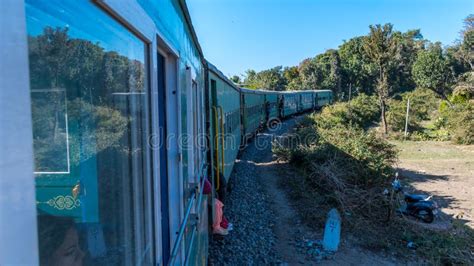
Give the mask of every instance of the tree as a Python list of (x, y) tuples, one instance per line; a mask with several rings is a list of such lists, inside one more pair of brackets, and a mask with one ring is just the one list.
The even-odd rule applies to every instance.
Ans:
[(318, 70), (320, 79), (318, 81), (320, 89), (326, 89), (333, 90), (334, 94), (337, 98), (341, 98), (341, 82), (342, 78), (341, 73), (341, 65), (339, 55), (337, 50), (331, 49), (326, 51), (326, 52), (315, 57), (315, 63)]
[(285, 67), (283, 70), (283, 76), (285, 79), (287, 85), (286, 86), (286, 90), (301, 90), (302, 88), (302, 83), (299, 72), (298, 67), (294, 66), (290, 67)]
[(446, 60), (442, 53), (442, 49), (439, 43), (433, 45), (426, 50), (419, 53), (413, 65), (412, 72), (413, 78), (418, 87), (429, 89), (433, 91), (443, 99), (447, 101), (449, 105), (451, 105), (447, 96), (450, 92), (450, 87), (452, 84), (452, 77)]
[(303, 60), (300, 64), (298, 70), (301, 82), (301, 88), (306, 90), (323, 89), (333, 90), (336, 97), (339, 97), (341, 92), (341, 87), (342, 75), (340, 59), (337, 50), (331, 49), (322, 54), (316, 56), (316, 57)]
[(249, 69), (246, 73), (246, 77), (244, 81), (245, 85), (250, 88), (269, 89), (267, 90), (283, 91), (286, 85), (286, 81), (284, 77), (283, 78), (282, 66), (276, 66), (276, 67), (258, 72)]
[(381, 110), (381, 117), (384, 133), (387, 134), (388, 132), (386, 117), (386, 102), (392, 89), (389, 78), (390, 73), (394, 67), (394, 59), (397, 52), (397, 46), (393, 34), (393, 28), (392, 24), (386, 24), (382, 26), (380, 25), (370, 26), (370, 33), (364, 41), (364, 49), (370, 59), (375, 66), (378, 73), (375, 90), (378, 96)]
[(317, 68), (315, 60), (313, 58), (310, 58), (303, 60), (300, 64), (298, 68), (299, 74), (300, 72), (301, 85), (301, 89), (320, 89), (319, 84), (318, 84), (321, 79), (321, 74)]
[(235, 75), (234, 75), (230, 77), (230, 80), (235, 84), (240, 84), (241, 82), (241, 80), (239, 76)]
[(418, 52), (424, 49), (425, 41), (419, 29), (414, 30), (410, 30), (404, 33), (396, 31), (393, 34), (394, 41), (397, 48), (396, 53), (392, 60), (394, 68), (390, 72), (390, 76), (389, 80), (392, 85), (392, 93), (400, 93), (406, 91), (413, 90), (416, 86), (411, 74), (412, 66), (416, 58)]
[(472, 72), (474, 69), (474, 14), (472, 14), (465, 18), (464, 23), (464, 28), (462, 32), (463, 41), (462, 42), (462, 49), (464, 56), (465, 59), (470, 66)]
[(339, 48), (338, 52), (341, 62), (342, 79), (343, 87), (347, 87), (351, 86), (354, 91), (359, 91), (368, 94), (372, 94), (374, 91), (374, 85), (373, 81), (375, 78), (375, 66), (370, 60), (364, 48), (364, 40), (367, 36), (359, 36), (361, 37), (356, 37), (344, 42)]

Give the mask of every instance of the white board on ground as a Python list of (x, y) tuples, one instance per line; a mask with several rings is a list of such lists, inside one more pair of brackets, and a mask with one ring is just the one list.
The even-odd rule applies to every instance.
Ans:
[(340, 216), (337, 210), (333, 208), (333, 209), (330, 210), (328, 214), (324, 232), (323, 245), (324, 250), (329, 251), (333, 251), (333, 252), (337, 251), (340, 242), (341, 220)]

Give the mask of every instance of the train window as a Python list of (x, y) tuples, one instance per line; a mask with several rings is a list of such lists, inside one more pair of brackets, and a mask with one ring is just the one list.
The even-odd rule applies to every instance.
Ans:
[(147, 136), (146, 132), (147, 88), (145, 65), (146, 44), (92, 3), (88, 1), (26, 0), (26, 13), (28, 37), (32, 110), (36, 194), (40, 261), (42, 265), (132, 265), (153, 263), (151, 233), (151, 207), (148, 190), (151, 186), (145, 158)]

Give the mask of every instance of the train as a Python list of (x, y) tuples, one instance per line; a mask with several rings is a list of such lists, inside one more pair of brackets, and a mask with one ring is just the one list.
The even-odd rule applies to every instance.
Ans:
[[(140, 1), (118, 1), (4, 0), (0, 12), (3, 39), (1, 43), (2, 57), (1, 137), (0, 220), (0, 265), (206, 265), (216, 198), (224, 200), (234, 163), (241, 149), (260, 131), (286, 118), (331, 104), (333, 100), (332, 90), (277, 91), (245, 88), (234, 83), (204, 57), (185, 0)], [(210, 192), (204, 190), (210, 183)]]

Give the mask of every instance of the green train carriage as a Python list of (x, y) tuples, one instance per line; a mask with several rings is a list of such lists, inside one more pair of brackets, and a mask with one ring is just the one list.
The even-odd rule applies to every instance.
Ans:
[(300, 110), (298, 111), (302, 112), (310, 110), (314, 108), (314, 97), (312, 92), (310, 91), (301, 91), (298, 93), (300, 96)]
[(212, 166), (212, 182), (214, 187), (220, 194), (225, 193), (225, 187), (228, 182), (231, 173), (241, 145), (242, 136), (241, 117), (241, 93), (239, 88), (235, 85), (213, 65), (206, 61), (208, 85), (207, 91), (208, 95), (209, 121), (208, 134), (210, 142), (210, 154), (209, 159)]
[(281, 94), (281, 98), (282, 102), (281, 107), (281, 113), (283, 118), (285, 118), (298, 113), (300, 109), (300, 97), (297, 91), (284, 91), (284, 92), (280, 92)]
[(327, 105), (332, 104), (333, 100), (333, 92), (330, 90), (315, 90), (313, 91), (316, 103), (316, 108), (320, 109), (321, 108)]
[(241, 96), (241, 105), (242, 127), (242, 134), (245, 141), (249, 139), (260, 129), (265, 126), (267, 120), (265, 98), (265, 94), (258, 90), (249, 89), (245, 88), (240, 88)]
[(281, 119), (280, 104), (281, 106), (281, 95), (279, 92), (275, 91), (261, 90), (263, 92), (265, 96), (265, 107), (267, 126)]

